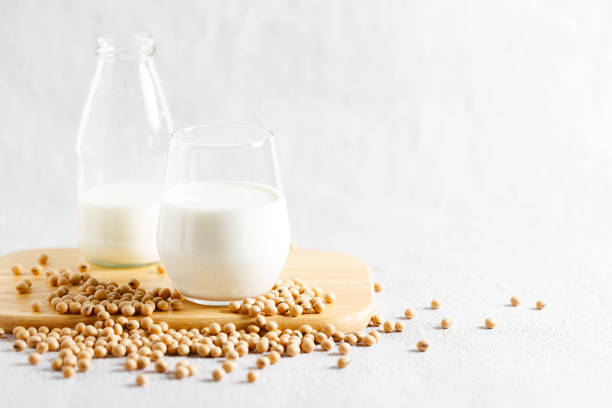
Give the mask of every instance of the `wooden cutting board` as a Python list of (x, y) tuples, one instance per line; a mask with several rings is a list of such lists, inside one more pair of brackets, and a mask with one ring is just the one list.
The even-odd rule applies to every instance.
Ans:
[[(323, 313), (302, 315), (298, 317), (274, 316), (266, 318), (277, 321), (282, 328), (296, 329), (303, 324), (309, 324), (318, 330), (326, 323), (331, 323), (339, 330), (346, 332), (358, 330), (366, 327), (374, 310), (374, 295), (370, 272), (363, 262), (350, 255), (319, 250), (293, 249), (280, 276), (286, 278), (299, 277), (312, 286), (319, 286), (326, 292), (334, 292), (338, 299), (332, 304), (328, 304)], [(10, 331), (16, 326), (39, 326), (58, 327), (73, 326), (79, 322), (93, 322), (95, 318), (69, 314), (59, 314), (52, 309), (46, 299), (49, 293), (56, 288), (49, 287), (44, 271), (51, 268), (58, 270), (63, 265), (75, 270), (86, 259), (78, 249), (34, 249), (16, 252), (0, 257), (0, 328)], [(152, 318), (165, 321), (173, 328), (200, 328), (216, 321), (222, 324), (230, 322), (243, 329), (255, 319), (231, 312), (224, 306), (203, 306), (185, 301), (185, 308), (179, 311), (154, 313)], [(92, 265), (90, 273), (99, 280), (125, 283), (132, 278), (137, 278), (145, 290), (163, 286), (172, 287), (168, 275), (158, 273), (155, 265), (141, 268), (113, 269)], [(40, 276), (34, 276), (28, 271), (42, 253), (48, 254), (49, 259)], [(18, 294), (15, 288), (16, 283), (25, 277), (33, 281), (32, 292), (28, 294)], [(41, 300), (44, 306), (40, 313), (31, 312), (29, 304), (35, 300)], [(13, 276), (10, 267), (19, 262), (25, 268), (22, 276)]]

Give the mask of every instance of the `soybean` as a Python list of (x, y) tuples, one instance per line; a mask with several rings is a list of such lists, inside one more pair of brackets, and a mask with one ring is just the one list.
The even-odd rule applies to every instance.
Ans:
[(141, 374), (136, 378), (136, 382), (138, 386), (143, 386), (147, 384), (148, 378), (146, 374)]
[(430, 346), (429, 342), (425, 340), (420, 340), (417, 344), (417, 349), (422, 352), (423, 352), (427, 351)]
[(488, 329), (492, 329), (497, 325), (497, 321), (493, 318), (489, 318), (485, 319), (485, 327)]
[(233, 361), (227, 360), (222, 363), (222, 367), (225, 372), (229, 373), (233, 371), (235, 369), (236, 365)]
[(36, 352), (32, 352), (28, 357), (28, 360), (31, 365), (36, 365), (40, 362), (41, 358), (41, 356), (40, 354)]
[(214, 381), (221, 381), (223, 378), (225, 374), (225, 371), (219, 367), (212, 372), (212, 376)]
[(251, 371), (247, 374), (247, 378), (248, 382), (252, 382), (250, 383), (257, 381), (259, 374), (255, 371)]
[(345, 368), (346, 367), (350, 364), (350, 360), (348, 356), (343, 356), (339, 358), (337, 362), (337, 367), (341, 369)]

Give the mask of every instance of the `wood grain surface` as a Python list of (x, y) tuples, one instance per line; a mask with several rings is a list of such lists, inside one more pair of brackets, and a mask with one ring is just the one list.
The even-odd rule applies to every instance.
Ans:
[[(367, 325), (374, 310), (374, 297), (370, 272), (363, 262), (350, 255), (319, 250), (293, 249), (290, 254), (280, 278), (299, 277), (312, 286), (319, 286), (326, 292), (334, 292), (338, 299), (332, 304), (328, 304), (323, 313), (302, 315), (298, 317), (274, 316), (266, 317), (278, 322), (281, 327), (294, 329), (303, 324), (309, 324), (318, 330), (326, 323), (332, 323), (339, 330), (347, 332), (362, 329)], [(49, 293), (56, 289), (49, 286), (44, 271), (51, 268), (58, 270), (63, 265), (75, 270), (86, 259), (78, 249), (31, 249), (0, 256), (0, 327), (9, 330), (16, 326), (40, 326), (57, 327), (72, 326), (81, 321), (92, 322), (95, 318), (69, 314), (59, 314), (51, 308), (46, 299)], [(199, 328), (216, 321), (222, 324), (233, 321), (239, 329), (253, 322), (254, 318), (230, 312), (226, 306), (203, 306), (185, 301), (185, 309), (178, 311), (153, 313), (153, 319), (166, 321), (173, 328)], [(99, 280), (125, 283), (132, 278), (138, 278), (142, 288), (151, 289), (155, 287), (172, 286), (167, 274), (158, 274), (155, 265), (140, 268), (122, 269), (110, 269), (92, 264), (90, 273)], [(49, 259), (40, 276), (34, 276), (28, 271), (42, 253), (48, 254)], [(28, 294), (18, 294), (15, 288), (16, 283), (25, 277), (33, 281), (32, 292)], [(10, 267), (19, 262), (25, 268), (22, 276), (13, 276)], [(43, 304), (42, 312), (36, 314), (30, 310), (30, 302), (40, 300)], [(77, 288), (72, 286), (71, 292)]]

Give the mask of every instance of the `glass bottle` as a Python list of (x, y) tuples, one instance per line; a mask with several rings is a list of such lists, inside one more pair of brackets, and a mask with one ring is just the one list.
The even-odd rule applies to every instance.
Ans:
[(133, 267), (158, 262), (159, 258), (156, 247), (156, 233), (162, 182), (172, 126), (171, 118), (154, 64), (155, 45), (152, 36), (146, 33), (138, 33), (128, 37), (102, 36), (97, 39), (97, 66), (82, 114), (77, 139), (78, 177), (79, 247), (90, 262), (110, 267)]

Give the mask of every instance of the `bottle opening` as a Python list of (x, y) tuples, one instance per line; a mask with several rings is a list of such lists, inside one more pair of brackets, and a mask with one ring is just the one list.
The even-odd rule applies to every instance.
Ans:
[(100, 35), (97, 39), (97, 46), (96, 53), (99, 57), (111, 59), (134, 59), (141, 58), (153, 55), (155, 51), (155, 46), (153, 37), (150, 33), (142, 32), (138, 32), (130, 35), (121, 35), (113, 33)]

